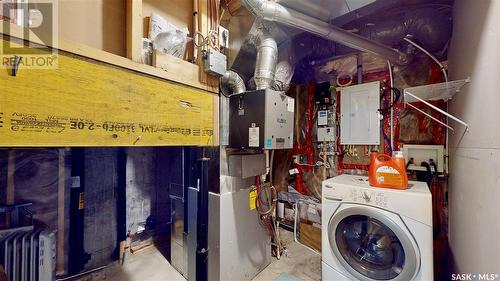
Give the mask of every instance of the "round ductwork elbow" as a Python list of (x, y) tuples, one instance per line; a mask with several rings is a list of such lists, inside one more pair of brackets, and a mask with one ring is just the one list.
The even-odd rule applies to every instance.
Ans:
[(222, 93), (227, 96), (234, 94), (240, 94), (245, 92), (246, 90), (245, 82), (243, 80), (236, 72), (229, 70), (227, 71), (226, 71), (225, 75), (220, 78), (221, 88)]

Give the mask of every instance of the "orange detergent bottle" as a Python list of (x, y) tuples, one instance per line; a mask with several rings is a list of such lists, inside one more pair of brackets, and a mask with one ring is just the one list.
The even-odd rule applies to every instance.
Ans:
[(408, 178), (406, 172), (406, 165), (405, 160), (401, 151), (394, 151), (394, 157), (384, 154), (380, 154), (376, 152), (372, 152), (370, 165), (369, 172), (369, 181), (370, 185), (374, 187), (378, 187), (400, 189), (408, 189)]

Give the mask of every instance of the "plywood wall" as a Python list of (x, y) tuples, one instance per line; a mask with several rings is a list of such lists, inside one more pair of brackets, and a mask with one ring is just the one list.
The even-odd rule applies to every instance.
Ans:
[[(59, 33), (63, 38), (122, 56), (126, 56), (126, 1), (122, 0), (58, 0), (59, 20)], [(143, 0), (142, 13), (144, 17), (149, 17), (153, 11), (157, 13), (179, 27), (187, 27), (192, 32), (192, 22), (193, 0)], [(143, 27), (147, 30), (147, 24)]]
[(126, 8), (124, 0), (58, 0), (59, 20), (59, 33), (63, 38), (122, 56), (126, 56)]
[(179, 28), (187, 26), (190, 31), (192, 31), (193, 13), (193, 0), (167, 0), (169, 1), (161, 0), (143, 0), (143, 17), (149, 17), (153, 11), (154, 12), (167, 19)]
[[(148, 21), (152, 12), (155, 12), (179, 28), (187, 27), (189, 31), (189, 36), (193, 37), (193, 0), (143, 0), (142, 10), (142, 14), (145, 19), (144, 22), (144, 36), (147, 37), (148, 33), (149, 23)], [(188, 43), (187, 48), (186, 55), (183, 59), (190, 60), (193, 55), (192, 47), (193, 48), (192, 43)]]

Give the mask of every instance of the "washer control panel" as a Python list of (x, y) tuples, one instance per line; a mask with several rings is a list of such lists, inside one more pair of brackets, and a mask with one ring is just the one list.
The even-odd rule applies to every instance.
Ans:
[(366, 204), (373, 205), (383, 208), (388, 208), (388, 198), (383, 192), (375, 190), (362, 189), (358, 188), (350, 188), (346, 197), (344, 200), (352, 201), (353, 202)]

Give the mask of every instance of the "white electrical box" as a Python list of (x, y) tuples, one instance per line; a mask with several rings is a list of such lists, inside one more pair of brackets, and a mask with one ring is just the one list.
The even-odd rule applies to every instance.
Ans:
[(341, 126), (340, 137), (342, 145), (380, 145), (380, 121), (379, 117), (380, 97), (380, 81), (341, 88)]
[(318, 142), (322, 142), (325, 141), (330, 142), (334, 142), (335, 140), (335, 128), (333, 127), (318, 127), (317, 132), (317, 138)]

